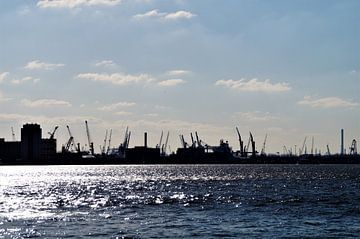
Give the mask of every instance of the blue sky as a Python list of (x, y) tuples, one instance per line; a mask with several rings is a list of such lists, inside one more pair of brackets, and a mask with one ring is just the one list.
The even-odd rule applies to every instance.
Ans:
[(216, 145), (221, 137), (229, 141), (234, 148), (238, 148), (235, 125), (247, 139), (249, 130), (253, 132), (260, 152), (264, 136), (268, 133), (267, 152), (282, 152), (283, 144), (289, 148), (301, 144), (306, 136), (310, 147), (310, 138), (315, 137), (315, 146), (324, 152), (327, 143), (333, 152), (339, 151), (339, 128), (345, 128), (347, 146), (360, 136), (360, 14), (360, 2), (356, 0), (334, 1), (285, 1), (230, 0), (226, 1), (152, 0), (51, 0), (26, 1), (0, 1), (0, 135), (10, 141), (12, 126), (19, 139), (21, 124), (28, 122), (37, 122), (42, 125), (44, 137), (56, 125), (60, 126), (57, 136), (59, 146), (67, 141), (66, 125), (69, 124), (75, 137), (84, 144), (86, 140), (84, 120), (88, 120), (95, 145), (102, 144), (106, 129), (113, 129), (113, 146), (122, 141), (125, 127), (129, 126), (133, 135), (131, 145), (142, 144), (143, 131), (149, 131), (149, 143), (154, 145), (159, 141), (161, 130), (170, 131), (170, 143), (173, 150), (179, 146), (178, 135), (182, 133), (189, 139), (189, 132), (197, 130), (205, 142)]

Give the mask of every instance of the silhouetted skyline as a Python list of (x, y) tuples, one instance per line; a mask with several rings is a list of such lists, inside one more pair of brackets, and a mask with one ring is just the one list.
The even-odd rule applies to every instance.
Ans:
[(106, 130), (113, 129), (113, 142), (121, 143), (127, 125), (133, 132), (133, 145), (142, 145), (143, 132), (149, 132), (149, 142), (156, 144), (159, 140), (161, 131), (170, 131), (169, 144), (175, 148), (180, 146), (178, 135), (198, 131), (209, 144), (215, 145), (222, 138), (237, 146), (236, 125), (243, 134), (253, 133), (256, 141), (261, 144), (267, 133), (267, 151), (272, 152), (281, 152), (284, 145), (292, 147), (301, 145), (305, 137), (314, 138), (316, 147), (325, 152), (328, 144), (332, 152), (340, 149), (339, 130), (345, 128), (345, 148), (349, 147), (352, 139), (360, 139), (360, 113), (359, 109), (360, 69), (359, 43), (360, 33), (360, 2), (356, 0), (342, 1), (255, 1), (251, 0), (207, 1), (176, 0), (170, 1), (149, 0), (49, 1), (43, 0), (31, 1), (0, 1), (0, 27), (1, 31), (0, 48), (0, 136), (10, 140), (13, 126), (16, 139), (20, 139), (20, 129), (24, 123), (32, 122), (42, 124), (43, 137), (57, 125), (61, 125), (58, 134), (58, 150), (68, 139), (65, 125), (70, 125), (75, 138), (83, 144), (87, 141), (83, 121), (88, 120), (95, 148), (102, 144)]

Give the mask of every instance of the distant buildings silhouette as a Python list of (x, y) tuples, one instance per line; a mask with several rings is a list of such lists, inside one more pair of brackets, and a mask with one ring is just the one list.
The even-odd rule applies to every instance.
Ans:
[(44, 139), (41, 138), (42, 130), (39, 124), (25, 124), (21, 129), (21, 141), (13, 141), (7, 142), (4, 138), (0, 138), (0, 159), (2, 159), (3, 163), (9, 163), (14, 162), (29, 164), (39, 164), (42, 162), (48, 162), (56, 157), (56, 139), (52, 138)]

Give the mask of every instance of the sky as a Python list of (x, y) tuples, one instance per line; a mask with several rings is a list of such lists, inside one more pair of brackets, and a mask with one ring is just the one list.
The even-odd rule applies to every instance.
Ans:
[(155, 146), (160, 140), (161, 131), (170, 132), (169, 142), (172, 152), (180, 145), (179, 135), (184, 134), (186, 140), (190, 142), (190, 132), (198, 132), (202, 141), (210, 145), (217, 145), (220, 139), (227, 140), (235, 151), (239, 148), (235, 129), (237, 125), (246, 143), (251, 130), (257, 143), (258, 152), (262, 149), (266, 133), (266, 153), (283, 152), (283, 147), (292, 148), (301, 147), (306, 137), (306, 147), (310, 150), (312, 137), (316, 148), (324, 153), (327, 144), (333, 154), (340, 151), (340, 128), (345, 129), (345, 144), (348, 149), (353, 138), (360, 141), (360, 1), (304, 0), (230, 0), (224, 1), (202, 0), (13, 0), (0, 2), (0, 137), (12, 141), (11, 127), (13, 127), (16, 140), (20, 140), (20, 129), (24, 123), (41, 123), (44, 138), (58, 125), (56, 136), (59, 148), (70, 138), (65, 125), (69, 125), (76, 141), (86, 145), (85, 119), (89, 122), (90, 135), (98, 152), (104, 140), (106, 130), (113, 129), (111, 145), (115, 147), (122, 143), (127, 125), (132, 132), (130, 146), (143, 145), (143, 132), (148, 132), (149, 146)]

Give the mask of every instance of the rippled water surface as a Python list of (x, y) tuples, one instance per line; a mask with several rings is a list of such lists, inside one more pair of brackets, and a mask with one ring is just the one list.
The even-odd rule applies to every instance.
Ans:
[(360, 166), (356, 165), (217, 165), (190, 166), (44, 166), (0, 167), (0, 238), (25, 238), (34, 237), (57, 238), (61, 237), (74, 238), (88, 237), (103, 238), (186, 238), (190, 237), (207, 238), (271, 237), (275, 238), (304, 237), (358, 237), (360, 233)]

